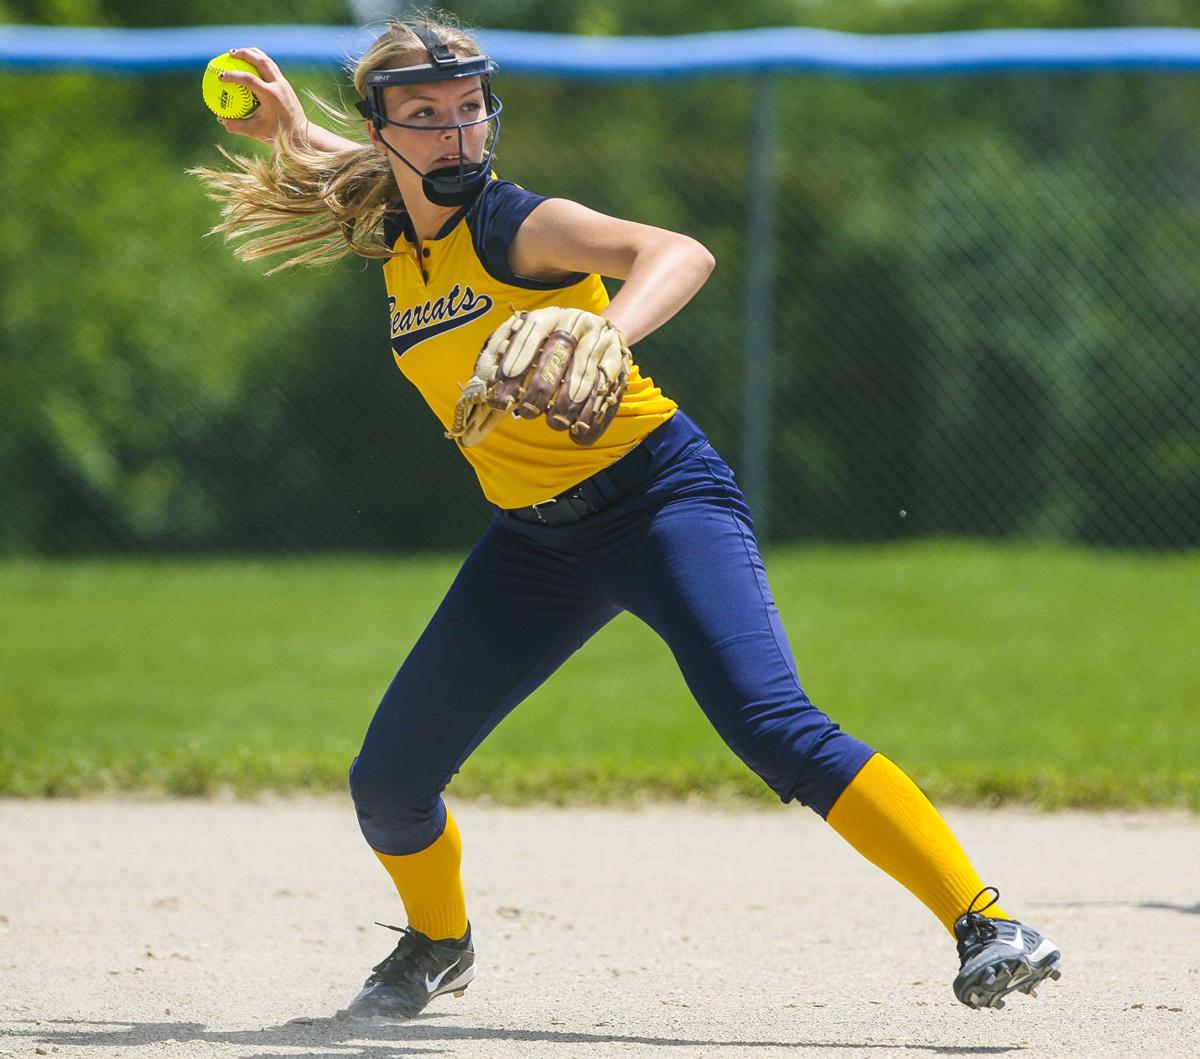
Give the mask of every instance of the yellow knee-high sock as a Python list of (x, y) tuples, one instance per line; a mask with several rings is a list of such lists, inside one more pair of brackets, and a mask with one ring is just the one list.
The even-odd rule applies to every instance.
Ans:
[[(912, 780), (886, 757), (877, 753), (871, 758), (837, 800), (826, 818), (828, 823), (863, 856), (907, 888), (924, 903), (952, 934), (954, 921), (966, 912), (970, 903), (984, 885), (948, 826)], [(994, 903), (984, 913), (991, 918), (1010, 918)]]
[(467, 916), (460, 870), (462, 846), (458, 828), (448, 808), (444, 831), (431, 845), (416, 853), (396, 856), (374, 851), (394, 882), (405, 907), (409, 926), (434, 939), (459, 939), (467, 931)]

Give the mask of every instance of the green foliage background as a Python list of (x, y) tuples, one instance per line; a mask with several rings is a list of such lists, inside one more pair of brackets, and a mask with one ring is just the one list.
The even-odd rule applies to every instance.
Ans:
[[(1200, 109), (1195, 77), (1163, 73), (857, 80), (810, 76), (780, 77), (775, 164), (778, 179), (774, 383), (757, 407), (772, 419), (771, 539), (891, 539), (947, 533), (1066, 540), (1126, 546), (1194, 546), (1200, 542), (1200, 375), (1195, 335), (1200, 332), (1200, 155), (1193, 135)], [(193, 75), (122, 77), (64, 71), (0, 69), (1, 192), (8, 207), (0, 215), (0, 422), (0, 551), (24, 553), (362, 550), (467, 546), (486, 514), (471, 474), (390, 360), (378, 268), (360, 262), (267, 278), (203, 235), (217, 215), (185, 168), (219, 161), (214, 144), (230, 140), (202, 109)], [(736, 466), (743, 455), (742, 352), (745, 262), (761, 252), (747, 237), (748, 128), (759, 99), (746, 78), (602, 84), (514, 77), (501, 80), (506, 113), (499, 172), (536, 190), (698, 236), (717, 253), (718, 274), (681, 316), (638, 348), (642, 365), (699, 420)], [(604, 34), (655, 34), (797, 24), (882, 33), (1024, 26), (1200, 25), (1195, 4), (1112, 0), (838, 0), (587, 2), (580, 0), (466, 0), (457, 11), (482, 27)], [(6, 0), (0, 19), (51, 25), (150, 26), (244, 21), (246, 5), (221, 0), (196, 8), (147, 0)], [(371, 5), (297, 1), (270, 5), (271, 22), (350, 23)], [(292, 69), (294, 80), (328, 98), (346, 82), (332, 69)]]
[[(807, 684), (840, 722), (903, 762), (937, 798), (1062, 805), (1197, 804), (1196, 558), (1131, 550), (1200, 545), (1200, 204), (1197, 78), (1188, 74), (1111, 73), (854, 80), (812, 75), (777, 78), (774, 387), (750, 408), (771, 418), (772, 539), (895, 542), (893, 547), (776, 549), (770, 569)], [(219, 160), (215, 144), (230, 141), (202, 107), (194, 74), (135, 77), (0, 68), (0, 486), (0, 743), (0, 792), (44, 795), (118, 789), (343, 788), (346, 767), (385, 680), (453, 574), (455, 559), (312, 558), (310, 552), (462, 550), (488, 516), (470, 472), (391, 361), (379, 271), (360, 262), (266, 278), (205, 235), (217, 213), (184, 169)], [(716, 252), (720, 268), (693, 305), (639, 348), (639, 361), (706, 429), (736, 467), (743, 457), (742, 345), (747, 261), (766, 250), (748, 239), (749, 129), (762, 98), (746, 78), (604, 84), (505, 76), (500, 173), (536, 190), (697, 236)], [(472, 758), (454, 790), (510, 798), (603, 798), (700, 792), (766, 796), (701, 720), (665, 650), (623, 618), (575, 658)], [(893, 33), (1010, 27), (1200, 26), (1200, 9), (1185, 0), (660, 0), (464, 0), (457, 11), (476, 26), (594, 34), (666, 34), (783, 25)], [(160, 0), (0, 0), (0, 22), (131, 27), (244, 23), (247, 4), (227, 0), (190, 7)], [(264, 13), (273, 22), (357, 24), (370, 4), (285, 0)], [(945, 543), (945, 535), (1117, 545), (1129, 553)], [(169, 554), (297, 552), (295, 559), (111, 560), (113, 553)], [(297, 85), (332, 99), (346, 79), (334, 69), (291, 69)], [(562, 705), (600, 697), (602, 709), (583, 717)]]

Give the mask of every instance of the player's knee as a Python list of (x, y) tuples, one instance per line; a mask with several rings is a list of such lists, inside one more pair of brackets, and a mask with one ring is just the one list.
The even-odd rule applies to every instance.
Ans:
[(360, 754), (351, 764), (349, 778), (351, 794), (362, 833), (372, 848), (385, 853), (401, 855), (425, 848), (437, 838), (443, 826), (439, 810), (440, 792), (436, 784), (427, 783), (413, 770), (382, 763)]
[(733, 747), (739, 756), (784, 802), (798, 801), (824, 816), (874, 750), (841, 730), (839, 726), (815, 709), (805, 716), (803, 723), (778, 724), (761, 729), (742, 747)]
[(856, 774), (875, 752), (873, 748), (831, 724), (824, 737), (810, 744), (798, 761), (799, 766), (790, 777), (790, 782), (783, 783), (775, 789), (783, 801), (795, 800), (812, 809), (824, 818)]

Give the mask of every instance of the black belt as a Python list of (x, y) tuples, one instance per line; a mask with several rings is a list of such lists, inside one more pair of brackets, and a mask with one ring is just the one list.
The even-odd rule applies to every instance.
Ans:
[(645, 444), (640, 444), (613, 464), (553, 498), (519, 509), (505, 509), (504, 514), (522, 521), (554, 526), (571, 523), (607, 508), (627, 496), (646, 479), (652, 459), (651, 453)]

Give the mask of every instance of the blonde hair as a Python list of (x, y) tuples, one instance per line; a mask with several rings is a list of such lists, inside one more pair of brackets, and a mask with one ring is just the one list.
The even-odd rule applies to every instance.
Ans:
[[(388, 159), (369, 145), (335, 153), (317, 151), (300, 135), (282, 130), (275, 138), (270, 157), (248, 157), (219, 148), (233, 169), (194, 168), (187, 171), (205, 183), (210, 198), (221, 203), (221, 220), (209, 234), (221, 234), (239, 259), (252, 260), (289, 251), (291, 255), (268, 271), (267, 275), (297, 265), (322, 266), (354, 253), (365, 258), (387, 258), (393, 256), (382, 235), (382, 221), (387, 214), (404, 208)], [(412, 29), (413, 25), (432, 31), (460, 57), (481, 55), (479, 44), (446, 13), (433, 10), (390, 23), (350, 70), (358, 95), (365, 96), (365, 77), (371, 70), (396, 68), (428, 61), (425, 46)], [(312, 96), (313, 101), (330, 119), (346, 128), (361, 127), (362, 117), (355, 111), (336, 107)]]

